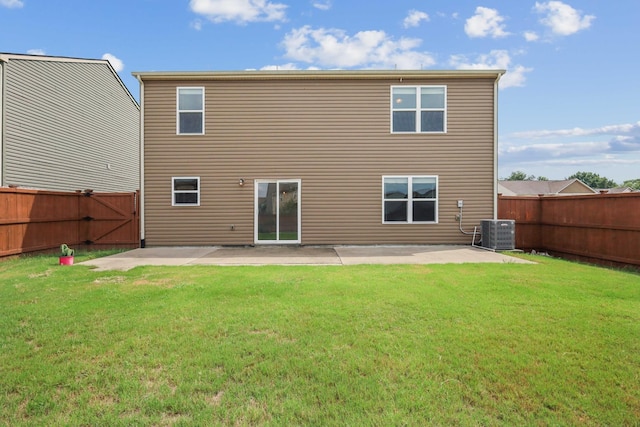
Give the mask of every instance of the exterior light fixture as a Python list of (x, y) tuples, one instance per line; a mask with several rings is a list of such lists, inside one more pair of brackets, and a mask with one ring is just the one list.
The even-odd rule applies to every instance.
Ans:
[(240, 178), (238, 184), (241, 188), (242, 187), (244, 186), (245, 180), (242, 178)]

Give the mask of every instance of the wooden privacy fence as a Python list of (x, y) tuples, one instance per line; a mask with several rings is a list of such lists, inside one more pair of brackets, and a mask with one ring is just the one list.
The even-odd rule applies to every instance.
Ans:
[(63, 243), (101, 248), (124, 247), (138, 247), (140, 240), (139, 209), (139, 193), (106, 193), (80, 192), (71, 193), (10, 188), (0, 188), (0, 256), (5, 256), (57, 248)]
[(498, 196), (498, 218), (503, 219), (514, 219), (516, 225), (515, 242), (517, 248), (547, 252), (564, 257), (611, 265), (631, 265), (640, 268), (640, 193), (624, 193), (577, 196), (550, 196), (526, 197)]

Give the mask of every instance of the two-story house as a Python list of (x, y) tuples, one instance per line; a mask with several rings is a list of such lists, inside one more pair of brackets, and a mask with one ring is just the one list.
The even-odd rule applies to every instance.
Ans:
[[(471, 240), (460, 228), (471, 230), (483, 219), (495, 219), (497, 200), (497, 113), (498, 81), (504, 70), (406, 71), (360, 71), (141, 72), (134, 73), (141, 85), (142, 125), (142, 239), (148, 245), (359, 244), (468, 244)], [(464, 209), (463, 224), (459, 223), (461, 204)]]
[(89, 189), (105, 192), (128, 192), (139, 190), (140, 118), (139, 106), (107, 60), (0, 53), (0, 186), (14, 186), (44, 190), (71, 191)]

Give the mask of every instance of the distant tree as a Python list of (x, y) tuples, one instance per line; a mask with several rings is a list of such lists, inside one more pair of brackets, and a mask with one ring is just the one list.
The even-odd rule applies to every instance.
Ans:
[(510, 181), (531, 181), (535, 180), (544, 181), (548, 181), (549, 179), (543, 176), (537, 177), (534, 175), (527, 175), (525, 172), (521, 171), (513, 171), (510, 176), (505, 179), (505, 180)]
[(628, 180), (624, 181), (624, 182), (622, 186), (625, 187), (629, 187), (635, 190), (640, 190), (640, 178), (636, 179)]
[(515, 171), (511, 173), (511, 175), (505, 180), (512, 181), (519, 181), (534, 180), (536, 176), (532, 175), (527, 176), (525, 172), (521, 171)]
[(577, 172), (566, 179), (578, 179), (594, 189), (605, 189), (617, 187), (618, 185), (616, 182), (605, 177), (602, 177), (596, 173), (590, 172)]

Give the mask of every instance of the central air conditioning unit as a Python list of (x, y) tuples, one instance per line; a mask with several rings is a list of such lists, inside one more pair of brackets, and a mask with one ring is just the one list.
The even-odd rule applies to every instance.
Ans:
[(494, 250), (515, 250), (515, 220), (481, 220), (481, 228), (482, 238), (481, 245), (482, 247)]

